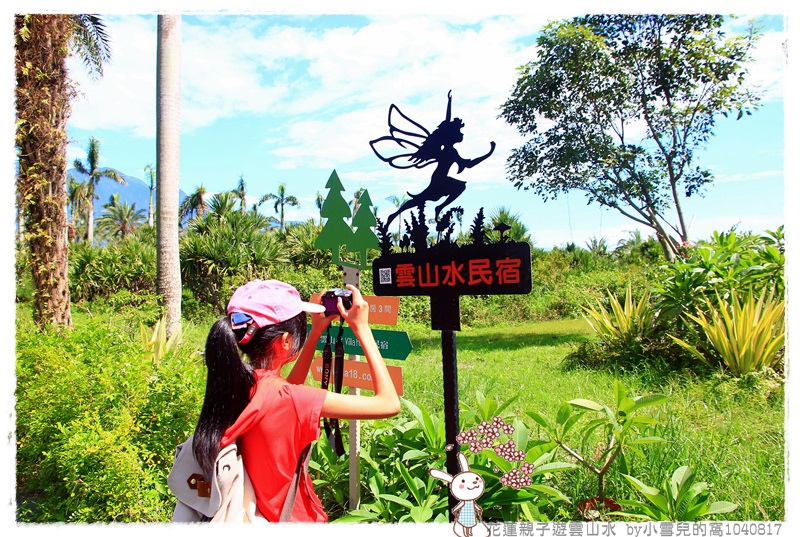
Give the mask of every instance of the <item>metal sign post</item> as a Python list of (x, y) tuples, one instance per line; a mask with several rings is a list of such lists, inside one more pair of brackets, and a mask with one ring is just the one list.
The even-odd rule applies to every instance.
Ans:
[[(359, 461), (360, 441), (360, 422), (357, 420), (349, 420), (348, 428), (349, 432), (348, 438), (349, 450), (349, 502), (348, 506), (350, 510), (358, 509), (360, 505), (360, 481), (359, 477), (360, 467)], [(360, 280), (360, 270), (348, 267), (343, 267), (344, 271), (344, 279), (345, 285), (352, 285), (360, 290), (361, 285)], [(351, 360), (359, 361), (359, 355), (352, 354), (347, 357)], [(360, 388), (353, 388), (355, 396), (360, 394)]]

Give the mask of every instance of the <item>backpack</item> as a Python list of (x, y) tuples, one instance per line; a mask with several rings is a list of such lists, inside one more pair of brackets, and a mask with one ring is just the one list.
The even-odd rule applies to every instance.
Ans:
[[(207, 480), (201, 467), (194, 455), (192, 435), (186, 441), (176, 447), (176, 453), (173, 465), (167, 480), (168, 485), (178, 500), (172, 518), (172, 522), (253, 523), (268, 523), (258, 509), (254, 490), (235, 442), (221, 449), (215, 461), (213, 479)], [(285, 522), (289, 520), (303, 468), (307, 465), (311, 447), (309, 443), (300, 455), (296, 471), (280, 515), (280, 521)]]

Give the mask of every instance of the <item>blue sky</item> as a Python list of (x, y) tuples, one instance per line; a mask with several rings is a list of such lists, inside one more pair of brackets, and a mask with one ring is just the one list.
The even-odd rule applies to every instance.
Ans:
[[(616, 213), (587, 203), (578, 191), (546, 203), (530, 192), (517, 191), (505, 176), (505, 160), (511, 150), (523, 143), (523, 137), (497, 117), (516, 80), (515, 68), (535, 58), (535, 34), (547, 20), (572, 16), (578, 11), (489, 15), (464, 11), (460, 16), (400, 14), (219, 14), (184, 15), (183, 22), (183, 74), (181, 188), (188, 193), (202, 183), (210, 193), (232, 189), (243, 175), (251, 203), (286, 182), (287, 192), (299, 198), (301, 207), (287, 209), (287, 219), (300, 220), (318, 216), (313, 200), (335, 168), (349, 194), (366, 187), (384, 219), (393, 206), (385, 197), (423, 190), (432, 170), (394, 170), (376, 158), (367, 142), (385, 134), (389, 104), (397, 104), (402, 111), (431, 130), (444, 118), (448, 91), (453, 91), (453, 114), (465, 120), (464, 141), (456, 147), (466, 159), (484, 154), (494, 140), (498, 150), (482, 164), (459, 175), (468, 188), (456, 203), (465, 207), (465, 223), (483, 206), (488, 214), (501, 205), (520, 215), (538, 246), (548, 248), (573, 241), (582, 246), (592, 237), (605, 238), (612, 247), (638, 225)], [(775, 15), (760, 17), (766, 29), (749, 68), (751, 81), (765, 89), (763, 109), (739, 121), (721, 120), (709, 148), (699, 156), (718, 179), (702, 196), (684, 202), (693, 239), (735, 226), (759, 232), (783, 224), (783, 66), (784, 18)], [(101, 140), (102, 164), (140, 178), (145, 164), (155, 164), (155, 72), (156, 16), (120, 14), (105, 16), (114, 54), (102, 80), (89, 81), (77, 63), (73, 72), (84, 95), (74, 103), (69, 126), (69, 162), (83, 157), (90, 135)], [(271, 215), (272, 208), (263, 204), (261, 211)]]

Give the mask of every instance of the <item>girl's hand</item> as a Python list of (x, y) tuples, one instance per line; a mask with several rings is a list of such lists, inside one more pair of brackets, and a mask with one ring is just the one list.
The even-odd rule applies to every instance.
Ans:
[(345, 309), (342, 303), (342, 299), (338, 298), (337, 306), (342, 317), (356, 333), (360, 330), (368, 327), (369, 304), (365, 301), (358, 288), (349, 284), (345, 287), (352, 292), (352, 305), (349, 309)]
[(322, 334), (327, 327), (331, 324), (331, 322), (339, 317), (339, 315), (335, 314), (327, 316), (323, 313), (310, 313), (312, 328), (310, 330), (316, 334)]

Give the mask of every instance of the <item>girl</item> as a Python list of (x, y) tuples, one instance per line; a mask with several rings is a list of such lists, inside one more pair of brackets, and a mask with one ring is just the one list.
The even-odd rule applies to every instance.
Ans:
[[(317, 342), (336, 315), (324, 316), (324, 306), (302, 301), (296, 289), (290, 285), (276, 280), (255, 280), (237, 289), (227, 307), (228, 314), (214, 324), (207, 338), (205, 359), (208, 370), (205, 398), (194, 436), (194, 454), (209, 476), (219, 449), (237, 440), (245, 467), (253, 485), (260, 514), (270, 521), (277, 522), (302, 450), (318, 438), (320, 417), (347, 419), (371, 419), (395, 416), (400, 410), (399, 399), (367, 322), (369, 307), (356, 287), (348, 285), (353, 294), (353, 305), (345, 310), (339, 297), (338, 308), (343, 320), (348, 323), (361, 344), (374, 381), (374, 396), (357, 396), (340, 394), (305, 385)], [(305, 522), (326, 522), (327, 517), (315, 492), (310, 478), (304, 468), (290, 520)], [(285, 379), (280, 376), (281, 367), (295, 359), (296, 363)], [(307, 312), (312, 313), (312, 328), (307, 340)], [(246, 363), (240, 356), (240, 351), (250, 359)]]

